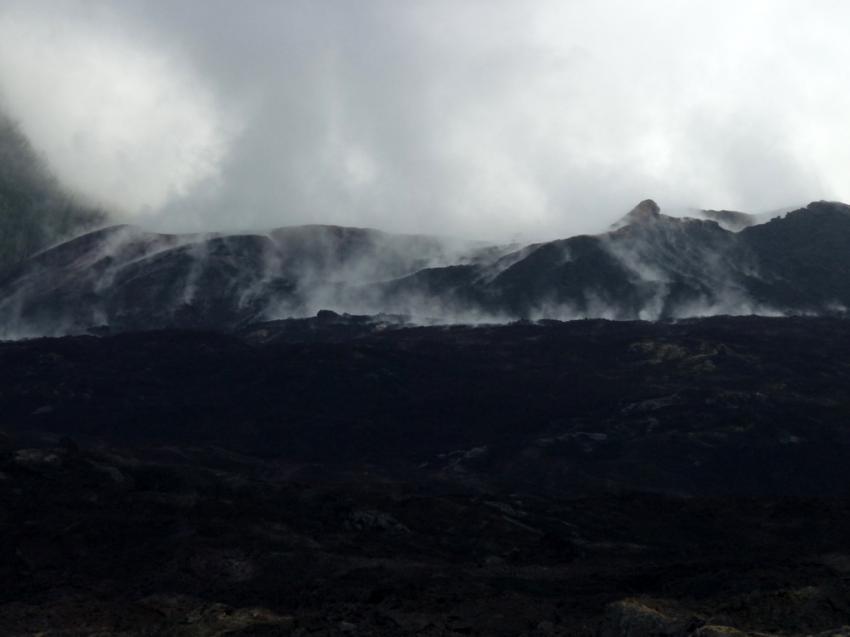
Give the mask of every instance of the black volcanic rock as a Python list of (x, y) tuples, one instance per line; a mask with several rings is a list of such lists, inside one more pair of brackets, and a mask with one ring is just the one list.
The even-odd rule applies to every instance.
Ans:
[(0, 564), (0, 635), (100, 635), (112, 637), (219, 635), (527, 636), (835, 637), (846, 634), (850, 607), (850, 485), (848, 415), (850, 328), (847, 319), (727, 317), (669, 322), (579, 321), (568, 323), (383, 328), (368, 317), (323, 315), (247, 326), (237, 336), (189, 330), (38, 339), (0, 344), (0, 543), (8, 549)]
[(256, 455), (285, 458), (294, 465), (321, 465), (328, 476), (370, 465), (372, 475), (493, 487), (504, 485), (552, 494), (582, 493), (599, 487), (697, 495), (845, 495), (850, 493), (850, 438), (847, 429), (850, 335), (846, 319), (729, 317), (664, 323), (600, 321), (469, 327), (412, 327), (392, 317), (339, 316), (330, 321), (325, 316), (248, 325), (236, 335), (172, 331), (41, 339), (0, 344), (0, 397), (4, 425), (23, 433), (42, 429), (58, 436), (106, 438), (115, 444), (211, 444)]

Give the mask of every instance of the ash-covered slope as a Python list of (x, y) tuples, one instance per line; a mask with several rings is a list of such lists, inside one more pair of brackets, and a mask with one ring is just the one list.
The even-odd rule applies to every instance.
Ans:
[(582, 236), (546, 244), (495, 278), (489, 285), (491, 294), (518, 315), (543, 317), (600, 317), (620, 319), (652, 319), (708, 313), (751, 313), (754, 308), (744, 307), (747, 295), (741, 290), (740, 269), (750, 267), (751, 256), (742, 248), (736, 235), (709, 221), (668, 217), (660, 214), (654, 202), (646, 201), (637, 206), (613, 231), (597, 236)]
[[(419, 320), (454, 322), (552, 318), (664, 319), (723, 314), (827, 314), (845, 311), (850, 304), (850, 206), (820, 201), (764, 224), (733, 231), (712, 220), (664, 216), (655, 203), (647, 199), (604, 234), (580, 236), (517, 248), (333, 226), (309, 226), (278, 229), (266, 234), (224, 235), (159, 235), (124, 226), (104, 229), (78, 238), (31, 257), (0, 282), (0, 337), (77, 332), (102, 324), (120, 330), (173, 326), (229, 329), (255, 321), (312, 315), (322, 308), (359, 314), (404, 314)], [(724, 210), (721, 219), (727, 227), (731, 214), (741, 227), (752, 220)]]
[(148, 329), (156, 327), (229, 328), (260, 319), (312, 314), (326, 305), (339, 305), (351, 300), (371, 311), (380, 310), (379, 288), (368, 289), (368, 285), (384, 279), (402, 276), (429, 266), (489, 258), (490, 249), (474, 244), (420, 236), (390, 235), (376, 230), (327, 226), (308, 226), (278, 229), (266, 234), (222, 235), (170, 235), (149, 233), (130, 226), (113, 226), (84, 235), (33, 256), (13, 271), (0, 285), (0, 337), (65, 334), (105, 325), (121, 330)]
[(656, 204), (647, 199), (604, 234), (579, 236), (532, 246), (491, 263), (422, 271), (388, 286), (388, 310), (401, 311), (411, 297), (425, 307), (443, 304), (455, 308), (471, 307), (491, 316), (534, 318), (560, 318), (662, 319), (724, 314), (842, 313), (850, 303), (850, 207), (840, 203), (818, 202), (762, 225), (754, 225), (735, 233), (710, 220), (671, 217), (661, 214)]

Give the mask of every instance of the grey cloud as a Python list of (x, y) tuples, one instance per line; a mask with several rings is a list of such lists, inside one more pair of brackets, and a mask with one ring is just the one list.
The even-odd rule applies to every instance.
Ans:
[[(147, 108), (135, 108), (124, 93), (105, 92), (104, 115), (91, 120), (92, 131), (81, 132), (83, 116), (62, 118), (66, 108), (31, 108), (65, 70), (55, 55), (31, 59), (32, 69), (0, 69), (0, 94), (65, 180), (125, 208), (142, 226), (173, 230), (220, 230), (318, 222), (499, 239), (517, 234), (529, 239), (599, 231), (639, 200), (652, 196), (667, 210), (703, 207), (762, 211), (816, 199), (850, 199), (848, 134), (850, 44), (842, 32), (850, 6), (829, 0), (801, 4), (783, 0), (742, 2), (694, 0), (530, 2), (341, 0), (273, 2), (130, 0), (119, 3), (80, 0), (13, 2), (0, 11), (2, 33), (17, 34), (35, 24), (49, 25), (69, 67), (88, 55), (74, 42), (93, 42), (121, 64), (100, 70), (100, 82), (111, 82), (122, 73)], [(117, 133), (109, 109), (125, 109), (128, 127), (146, 133), (135, 136)], [(62, 98), (92, 104), (100, 89), (96, 81)], [(42, 93), (26, 83), (32, 76), (43, 77)], [(87, 143), (57, 143), (77, 137)]]

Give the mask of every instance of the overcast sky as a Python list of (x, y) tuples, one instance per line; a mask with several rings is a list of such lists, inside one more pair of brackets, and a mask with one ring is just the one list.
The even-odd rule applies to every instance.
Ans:
[(843, 0), (513, 0), (304, 0), (24, 0), (0, 0), (0, 106), (18, 121), (62, 181), (149, 227), (186, 230), (260, 228), (299, 223), (333, 223), (488, 238), (559, 236), (602, 229), (640, 200), (651, 196), (668, 210), (704, 207), (765, 211), (821, 198), (850, 200), (850, 3)]

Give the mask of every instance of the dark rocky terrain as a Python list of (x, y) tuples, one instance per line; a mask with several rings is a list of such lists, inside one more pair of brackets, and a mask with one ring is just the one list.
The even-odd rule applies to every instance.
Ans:
[(386, 234), (375, 230), (321, 226), (282, 228), (263, 234), (221, 235), (161, 235), (126, 226), (109, 227), (76, 238), (26, 258), (0, 278), (0, 338), (80, 333), (98, 325), (126, 331), (156, 327), (227, 330), (264, 320), (311, 316), (322, 308), (358, 314), (404, 314), (421, 323), (504, 322), (519, 319), (564, 319), (591, 318), (656, 320), (718, 315), (843, 315), (850, 303), (850, 206), (820, 201), (764, 224), (733, 211), (703, 211), (701, 219), (663, 216), (654, 202), (646, 200), (609, 231), (525, 246), (496, 246), (431, 237)]
[(609, 636), (850, 635), (850, 551), (850, 394), (850, 323), (840, 318), (718, 318), (657, 323), (593, 321), (526, 323), (484, 327), (414, 327), (395, 316), (353, 317), (324, 312), (318, 317), (247, 325), (232, 333), (156, 331), (0, 343), (0, 532), (6, 555), (0, 563), (0, 633), (12, 635), (580, 635)]

